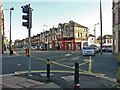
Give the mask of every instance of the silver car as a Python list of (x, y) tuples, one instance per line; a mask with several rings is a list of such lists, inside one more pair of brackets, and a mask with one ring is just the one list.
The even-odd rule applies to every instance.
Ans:
[(93, 47), (85, 47), (86, 48), (83, 48), (82, 53), (83, 57), (85, 55), (91, 55), (95, 56), (95, 51)]

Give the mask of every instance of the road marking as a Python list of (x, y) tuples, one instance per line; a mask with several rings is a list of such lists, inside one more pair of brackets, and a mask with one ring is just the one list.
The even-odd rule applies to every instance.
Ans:
[(81, 66), (86, 64), (90, 61), (87, 61), (84, 63), (79, 64), (79, 66)]
[(64, 56), (71, 56), (71, 54), (67, 54)]
[[(97, 73), (93, 73), (85, 70), (79, 69), (80, 71), (86, 73), (87, 74), (100, 76), (105, 76), (105, 74)], [(74, 65), (73, 67), (62, 64), (52, 61), (51, 62), (51, 63), (61, 66), (63, 66), (69, 68), (74, 69)], [(45, 61), (47, 61), (47, 60), (40, 58), (32, 57), (38, 59)]]
[(6, 74), (0, 75), (0, 77), (4, 76), (8, 76), (17, 75), (14, 73), (10, 73), (12, 74)]

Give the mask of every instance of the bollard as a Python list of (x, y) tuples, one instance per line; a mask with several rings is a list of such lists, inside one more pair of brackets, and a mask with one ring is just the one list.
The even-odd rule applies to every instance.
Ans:
[(75, 64), (75, 68), (74, 81), (74, 90), (79, 90), (79, 63), (77, 61)]
[(119, 87), (120, 87), (120, 54), (119, 52), (117, 56), (118, 60), (118, 78), (116, 82)]
[(51, 60), (47, 59), (47, 81), (50, 81), (50, 61)]

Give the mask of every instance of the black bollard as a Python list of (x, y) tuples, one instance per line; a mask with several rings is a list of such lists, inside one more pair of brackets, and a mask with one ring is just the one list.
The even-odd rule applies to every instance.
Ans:
[(47, 59), (47, 81), (50, 81), (50, 61), (51, 60)]
[(74, 90), (79, 90), (79, 63), (77, 61), (75, 64), (75, 68), (74, 81)]

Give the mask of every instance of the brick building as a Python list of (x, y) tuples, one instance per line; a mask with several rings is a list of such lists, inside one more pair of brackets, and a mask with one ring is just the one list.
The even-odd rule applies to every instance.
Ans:
[(112, 6), (113, 13), (112, 11), (113, 15), (113, 53), (117, 53), (120, 52), (120, 1), (118, 0), (113, 0), (113, 8)]

